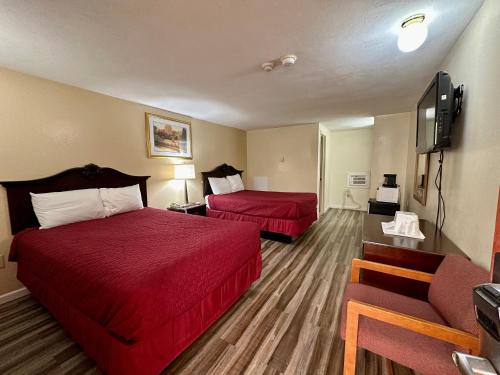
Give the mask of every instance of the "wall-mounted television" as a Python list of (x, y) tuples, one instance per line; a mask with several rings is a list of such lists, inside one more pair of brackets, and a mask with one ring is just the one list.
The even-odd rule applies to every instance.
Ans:
[(456, 116), (460, 113), (463, 89), (461, 85), (455, 89), (448, 73), (441, 71), (436, 74), (418, 103), (417, 108), (417, 128), (416, 147), (417, 153), (426, 153), (439, 151), (451, 146), (451, 126)]

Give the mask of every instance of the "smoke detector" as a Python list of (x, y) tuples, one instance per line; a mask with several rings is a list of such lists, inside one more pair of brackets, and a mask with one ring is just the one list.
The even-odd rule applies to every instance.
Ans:
[(261, 66), (264, 71), (268, 72), (272, 71), (274, 67), (274, 63), (272, 62), (266, 62), (261, 65)]
[(295, 64), (297, 59), (297, 56), (292, 54), (288, 54), (290, 55), (286, 55), (280, 58), (282, 65), (286, 67), (291, 66)]
[(292, 54), (288, 54), (278, 59), (268, 61), (262, 64), (261, 67), (265, 72), (270, 72), (277, 68), (281, 65), (285, 67), (291, 66), (295, 64), (297, 59), (297, 56)]

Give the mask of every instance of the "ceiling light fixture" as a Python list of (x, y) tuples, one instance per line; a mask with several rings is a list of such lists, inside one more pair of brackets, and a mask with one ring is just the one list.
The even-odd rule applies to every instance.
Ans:
[(409, 52), (413, 51), (417, 49), (423, 44), (426, 39), (428, 34), (427, 27), (425, 23), (425, 14), (417, 14), (409, 17), (402, 22), (397, 44), (399, 49), (403, 52)]
[(297, 56), (292, 54), (288, 54), (290, 55), (286, 55), (280, 58), (282, 65), (286, 67), (291, 66), (295, 64), (297, 59)]

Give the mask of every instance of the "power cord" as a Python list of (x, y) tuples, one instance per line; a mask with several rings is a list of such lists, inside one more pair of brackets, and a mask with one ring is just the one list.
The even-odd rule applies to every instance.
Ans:
[(444, 198), (442, 194), (442, 177), (443, 171), (444, 153), (441, 149), (439, 159), (439, 165), (438, 169), (434, 183), (438, 191), (438, 202), (436, 220), (436, 224), (435, 230), (441, 232), (445, 222), (446, 216), (446, 211)]
[(343, 208), (345, 208), (346, 200), (348, 198), (352, 199), (350, 200), (357, 206), (354, 206), (354, 209), (359, 209), (363, 206), (357, 202), (356, 201), (352, 195), (352, 192), (348, 188), (344, 190), (343, 204)]

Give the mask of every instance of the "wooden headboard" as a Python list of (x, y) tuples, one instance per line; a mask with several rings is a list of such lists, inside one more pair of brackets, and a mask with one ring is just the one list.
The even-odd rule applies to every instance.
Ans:
[(203, 184), (203, 195), (205, 196), (213, 194), (210, 184), (208, 180), (209, 177), (216, 177), (221, 178), (233, 175), (238, 174), (242, 175), (243, 170), (238, 170), (231, 166), (227, 164), (221, 164), (212, 170), (207, 172), (201, 172), (202, 176)]
[(0, 182), (0, 184), (6, 188), (12, 234), (17, 233), (24, 229), (39, 226), (39, 223), (37, 219), (32, 206), (30, 192), (35, 193), (42, 193), (93, 188), (112, 188), (130, 186), (139, 184), (144, 206), (147, 206), (147, 192), (146, 181), (150, 176), (132, 176), (111, 168), (102, 168), (94, 164), (89, 164), (83, 167), (69, 169), (52, 176), (39, 179), (24, 181), (12, 181)]

